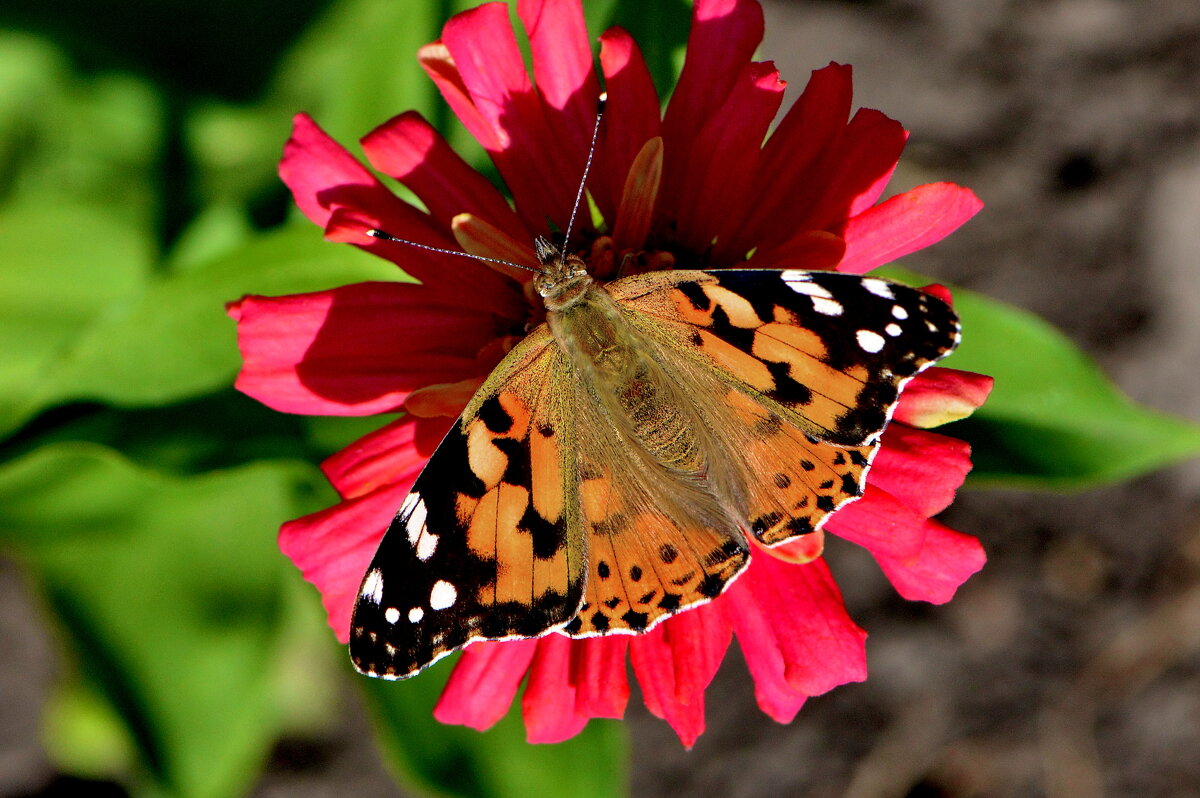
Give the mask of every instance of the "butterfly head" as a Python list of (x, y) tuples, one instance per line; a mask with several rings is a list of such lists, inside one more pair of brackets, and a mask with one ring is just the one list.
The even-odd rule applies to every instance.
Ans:
[(571, 254), (564, 254), (546, 238), (539, 236), (535, 241), (536, 255), (543, 269), (535, 279), (535, 288), (544, 301), (547, 309), (551, 311), (560, 311), (574, 304), (581, 299), (593, 282), (582, 258)]

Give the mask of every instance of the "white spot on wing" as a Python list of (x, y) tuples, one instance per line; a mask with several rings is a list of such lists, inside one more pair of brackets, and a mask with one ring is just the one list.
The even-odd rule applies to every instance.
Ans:
[(819, 296), (812, 296), (811, 300), (815, 311), (824, 315), (831, 316), (837, 316), (842, 315), (844, 309), (842, 305), (833, 299), (824, 298)]
[(885, 328), (885, 332), (890, 336), (895, 337), (901, 335), (902, 329), (899, 324), (893, 323), (889, 323)]
[(889, 284), (885, 281), (874, 278), (867, 278), (862, 281), (863, 287), (872, 294), (887, 299), (894, 299), (895, 297)]
[(361, 599), (377, 605), (381, 604), (383, 588), (383, 578), (380, 569), (376, 568), (370, 570), (364, 581), (360, 594)]
[(385, 619), (390, 624), (394, 624), (400, 619), (400, 611), (394, 607), (389, 607), (385, 612)]
[(863, 350), (872, 353), (877, 353), (884, 347), (885, 339), (877, 333), (869, 330), (859, 330), (856, 334), (856, 338), (859, 345)]
[(430, 593), (429, 606), (434, 610), (440, 610), (445, 609), (453, 605), (457, 598), (457, 592), (454, 586), (450, 583), (444, 580), (439, 580), (434, 585)]
[(419, 560), (424, 561), (429, 559), (433, 554), (436, 549), (439, 539), (438, 535), (426, 531), (420, 538), (416, 547), (416, 555)]
[(893, 317), (899, 320), (903, 320), (908, 319), (909, 315), (906, 309), (899, 305), (894, 305), (892, 308), (892, 313)]
[(812, 282), (811, 275), (807, 272), (795, 270), (781, 272), (781, 278), (795, 292), (813, 297), (819, 297), (832, 300), (832, 294), (824, 287)]
[(401, 513), (410, 503), (410, 499), (414, 499), (410, 507), (406, 522), (407, 537), (410, 543), (415, 546), (425, 526), (427, 515), (427, 508), (419, 494), (413, 493), (407, 498), (401, 509)]
[(424, 616), (424, 610), (420, 607), (412, 607), (408, 613), (408, 620), (413, 624), (420, 622)]

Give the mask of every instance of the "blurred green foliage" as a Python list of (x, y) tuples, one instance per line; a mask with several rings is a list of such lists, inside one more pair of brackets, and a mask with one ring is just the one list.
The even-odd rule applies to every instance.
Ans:
[[(350, 681), (348, 661), (325, 629), (315, 595), (274, 546), (280, 523), (334, 501), (314, 463), (382, 422), (376, 419), (305, 419), (274, 413), (231, 390), (239, 355), (224, 303), (247, 293), (291, 294), (365, 280), (401, 279), (391, 265), (328, 243), (291, 208), (274, 169), (294, 113), (307, 110), (337, 139), (349, 143), (401, 110), (420, 109), (486, 174), (482, 152), (452, 120), (414, 59), (417, 47), (436, 38), (447, 16), (475, 3), (462, 0), (298, 0), (282, 7), (266, 0), (9, 0), (0, 7), (0, 377), (0, 547), (25, 570), (54, 629), (64, 669), (46, 716), (48, 748), (63, 771), (121, 781), (135, 795), (228, 797), (250, 789), (278, 738), (332, 722), (338, 690)], [(954, 431), (973, 441), (979, 473), (1002, 484), (1057, 486), (1124, 477), (1200, 450), (1196, 426), (1147, 412), (1120, 396), (1076, 349), (1037, 320), (969, 294), (960, 301), (971, 335), (952, 365), (1002, 376), (991, 405)], [(402, 685), (353, 680), (370, 705), (384, 757), (402, 783), (421, 793), (461, 796), (618, 796), (625, 793), (626, 745), (620, 724), (594, 723), (576, 741), (553, 747), (527, 746), (516, 712), (487, 734), (436, 725), (429, 713), (448, 667)], [(594, 0), (585, 6), (593, 33), (618, 22), (638, 37), (664, 97), (679, 69), (689, 10), (684, 0)]]

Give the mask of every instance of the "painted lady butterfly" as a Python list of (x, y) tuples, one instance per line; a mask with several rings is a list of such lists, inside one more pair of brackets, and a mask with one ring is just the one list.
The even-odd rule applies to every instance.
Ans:
[(582, 261), (539, 238), (535, 246), (542, 269), (535, 281), (547, 318), (511, 351), (484, 382), (432, 456), (392, 521), (362, 582), (351, 624), (350, 656), (359, 672), (389, 679), (406, 678), (472, 641), (538, 637), (554, 630), (573, 637), (644, 632), (672, 614), (714, 599), (746, 568), (752, 552), (748, 536), (769, 547), (818, 530), (834, 511), (862, 495), (868, 468), (905, 382), (953, 350), (960, 338), (958, 319), (944, 302), (918, 290), (881, 279), (821, 271), (743, 269), (658, 271), (596, 284)]

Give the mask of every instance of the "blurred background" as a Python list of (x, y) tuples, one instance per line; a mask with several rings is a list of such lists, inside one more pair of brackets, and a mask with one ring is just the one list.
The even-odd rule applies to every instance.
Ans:
[[(990, 563), (941, 608), (899, 600), (866, 553), (832, 546), (829, 557), (854, 619), (868, 631), (869, 680), (811, 700), (792, 724), (781, 727), (758, 712), (741, 658), (731, 653), (707, 696), (709, 728), (690, 753), (633, 696), (625, 724), (597, 723), (569, 745), (528, 748), (515, 716), (487, 735), (440, 727), (427, 716), (444, 674), (387, 686), (356, 678), (325, 626), (316, 595), (274, 548), (278, 523), (333, 501), (314, 463), (381, 422), (282, 417), (231, 391), (238, 355), (223, 304), (245, 293), (290, 294), (390, 275), (390, 266), (328, 244), (294, 212), (274, 169), (294, 113), (304, 109), (347, 146), (398, 111), (419, 107), (475, 158), (413, 57), (466, 2), (377, 0), (91, 0), (6, 0), (0, 7), (0, 671), (0, 796), (139, 795), (254, 796), (531, 795), (956, 797), (963, 796), (1194, 796), (1200, 794), (1200, 483), (1193, 426), (1158, 415), (1063, 418), (1086, 430), (1075, 437), (1028, 422), (1021, 435), (1042, 445), (1040, 460), (993, 438), (995, 419), (961, 431), (976, 445), (980, 474), (941, 520), (983, 540)], [(904, 266), (1041, 315), (1145, 408), (1200, 421), (1200, 6), (1191, 0), (771, 1), (761, 57), (774, 60), (794, 90), (830, 60), (854, 64), (856, 104), (881, 109), (912, 132), (890, 192), (944, 179), (974, 188), (987, 208), (964, 228)], [(615, 19), (633, 30), (666, 80), (686, 31), (686, 2), (584, 1), (594, 35)]]

